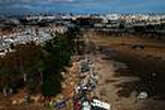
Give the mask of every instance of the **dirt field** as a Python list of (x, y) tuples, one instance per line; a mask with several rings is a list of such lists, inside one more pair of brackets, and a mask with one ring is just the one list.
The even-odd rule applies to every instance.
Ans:
[[(98, 84), (95, 91), (93, 95), (98, 96), (100, 100), (107, 102), (112, 105), (112, 110), (164, 110), (165, 106), (165, 63), (165, 40), (159, 40), (142, 37), (134, 36), (126, 36), (120, 37), (103, 34), (92, 32), (85, 32), (84, 37), (87, 45), (83, 48), (86, 53), (93, 58), (95, 66), (96, 71), (99, 76)], [(33, 104), (27, 105), (29, 106), (24, 105), (14, 106), (16, 105), (11, 106), (10, 98), (4, 98), (4, 96), (0, 95), (0, 110), (43, 110), (47, 109), (41, 105)], [(63, 92), (65, 97), (70, 97), (73, 90), (76, 82), (75, 76), (76, 72), (76, 62), (70, 70), (70, 74), (66, 78), (67, 88), (64, 88)], [(141, 100), (136, 97), (142, 92), (146, 92), (148, 95), (148, 97), (142, 100)]]
[[(165, 80), (165, 45), (164, 41), (163, 41), (141, 37), (135, 36), (137, 37), (126, 36), (122, 37), (118, 37), (96, 33), (89, 32), (85, 35), (88, 45), (88, 50), (92, 55), (95, 60), (95, 64), (99, 74), (99, 78), (98, 86), (95, 92), (98, 97), (107, 102), (112, 104), (112, 110), (164, 110), (165, 106), (165, 101), (164, 103), (165, 95), (165, 86), (164, 88)], [(148, 94), (148, 97), (142, 100), (137, 99), (137, 96), (144, 91)]]

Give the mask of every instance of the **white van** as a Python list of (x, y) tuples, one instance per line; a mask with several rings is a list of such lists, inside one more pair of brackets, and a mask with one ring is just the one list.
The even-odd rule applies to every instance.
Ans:
[(99, 101), (101, 100), (93, 99), (92, 104), (91, 102), (92, 107), (97, 109), (98, 108), (100, 110), (111, 110), (111, 105), (105, 102)]

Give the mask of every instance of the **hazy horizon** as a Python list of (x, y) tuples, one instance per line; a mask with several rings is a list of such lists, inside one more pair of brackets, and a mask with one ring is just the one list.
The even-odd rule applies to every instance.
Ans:
[(85, 14), (90, 13), (88, 14), (95, 13), (99, 14), (112, 13), (165, 13), (165, 1), (163, 0), (34, 0), (36, 1), (32, 0), (0, 0), (0, 14), (17, 14), (40, 13), (83, 13)]

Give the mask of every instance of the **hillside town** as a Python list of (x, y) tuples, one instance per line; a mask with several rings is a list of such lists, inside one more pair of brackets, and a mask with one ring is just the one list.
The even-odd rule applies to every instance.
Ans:
[[(98, 31), (121, 34), (124, 33), (142, 33), (153, 34), (151, 35), (157, 34), (160, 36), (164, 34), (165, 32), (165, 15), (144, 15), (140, 14), (134, 15), (128, 15), (112, 14), (109, 14), (105, 15), (66, 15), (44, 16), (25, 16), (21, 19), (17, 18), (18, 17), (8, 19), (4, 17), (0, 17), (0, 23), (1, 21), (0, 28), (1, 26), (0, 33), (0, 54), (3, 55), (8, 51), (11, 51), (11, 45), (24, 44), (28, 42), (32, 42), (41, 43), (49, 39), (51, 39), (50, 34), (53, 33), (57, 32), (62, 33), (66, 32), (68, 27), (78, 26), (82, 28), (87, 28), (92, 29)], [(7, 35), (3, 34), (3, 30), (9, 26), (13, 27), (11, 26), (17, 27), (12, 29), (13, 32), (9, 34), (9, 32)], [(7, 30), (10, 31), (12, 30)]]

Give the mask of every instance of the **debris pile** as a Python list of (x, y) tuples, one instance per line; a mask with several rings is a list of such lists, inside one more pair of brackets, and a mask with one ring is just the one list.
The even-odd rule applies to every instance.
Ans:
[[(99, 79), (98, 74), (95, 70), (95, 66), (94, 61), (92, 58), (93, 57), (86, 56), (82, 58), (78, 58), (80, 59), (75, 61), (77, 62), (72, 64), (75, 66), (72, 66), (77, 68), (73, 68), (75, 73), (75, 69), (77, 71), (76, 74), (77, 79), (75, 84), (74, 85), (72, 97), (67, 91), (69, 90), (64, 91), (68, 93), (67, 96), (61, 97), (63, 98), (58, 98), (60, 100), (57, 100), (57, 97), (55, 100), (51, 102), (51, 106), (55, 109), (60, 110), (64, 110), (62, 109), (68, 110), (69, 102), (72, 107), (70, 109), (72, 108), (74, 110), (111, 110), (111, 105), (107, 103), (100, 100), (99, 99), (98, 97), (94, 95), (96, 93), (94, 93), (97, 86), (97, 83)], [(70, 87), (70, 83), (67, 77), (67, 84), (65, 84), (65, 88), (66, 88)], [(64, 77), (66, 74), (62, 73)], [(71, 87), (70, 89), (72, 89)]]
[(95, 70), (95, 66), (94, 61), (91, 56), (85, 56), (85, 58), (79, 62), (80, 69), (78, 75), (79, 79), (80, 79), (78, 83), (75, 88), (75, 92), (73, 100), (74, 104), (74, 110), (105, 110), (109, 110), (111, 109), (111, 105), (105, 102), (100, 101), (96, 96), (92, 95), (92, 92), (94, 95), (94, 92), (97, 86), (97, 83), (99, 79), (98, 74)]

